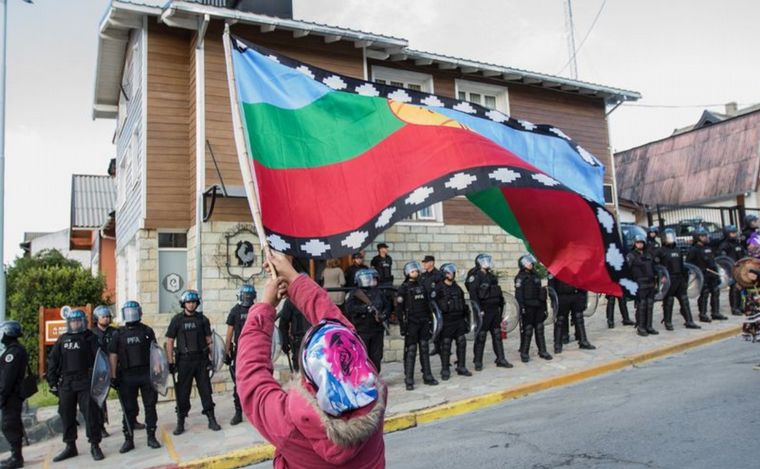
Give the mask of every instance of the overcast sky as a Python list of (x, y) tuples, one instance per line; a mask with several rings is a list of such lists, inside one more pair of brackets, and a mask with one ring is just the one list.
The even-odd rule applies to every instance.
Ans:
[[(640, 92), (644, 96), (639, 105), (687, 106), (674, 108), (622, 106), (609, 117), (613, 147), (618, 151), (668, 135), (675, 128), (697, 121), (703, 104), (721, 104), (736, 101), (740, 106), (760, 102), (760, 65), (754, 49), (760, 44), (760, 3), (756, 0), (573, 0), (577, 46), (599, 12), (598, 21), (577, 55), (579, 79)], [(35, 0), (32, 6), (17, 0), (9, 0), (8, 82), (7, 98), (5, 260), (10, 262), (18, 253), (24, 231), (53, 231), (68, 227), (70, 214), (71, 174), (105, 174), (109, 159), (115, 155), (112, 140), (115, 123), (110, 120), (91, 121), (97, 26), (109, 3), (105, 0)], [(568, 60), (563, 0), (384, 0), (294, 0), (296, 18), (406, 38), (412, 48), (558, 75)], [(569, 66), (560, 74), (569, 76)]]

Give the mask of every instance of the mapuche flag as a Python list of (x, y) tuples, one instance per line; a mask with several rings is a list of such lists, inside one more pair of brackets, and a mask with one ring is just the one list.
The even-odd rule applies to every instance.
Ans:
[(581, 289), (617, 295), (635, 291), (635, 283), (629, 279), (615, 218), (604, 208), (602, 192), (603, 164), (553, 126), (531, 124), (472, 103), (343, 76), (295, 60), (236, 37), (226, 36), (233, 110), (241, 117), (236, 139), (245, 139), (244, 151), (239, 151), (249, 200), (260, 212), (267, 243), (274, 249), (299, 257), (322, 258), (338, 257), (361, 249), (387, 228), (428, 205), (464, 194), (506, 231), (520, 238), (554, 276)]

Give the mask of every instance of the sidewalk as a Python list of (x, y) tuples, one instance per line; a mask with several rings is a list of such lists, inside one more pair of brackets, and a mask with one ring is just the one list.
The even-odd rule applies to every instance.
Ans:
[[(701, 323), (703, 330), (685, 330), (680, 315), (675, 314), (675, 331), (669, 332), (658, 324), (659, 335), (642, 338), (635, 334), (633, 327), (620, 325), (619, 313), (615, 329), (607, 329), (602, 301), (595, 315), (586, 321), (590, 339), (597, 349), (592, 351), (579, 350), (575, 342), (565, 346), (562, 354), (549, 361), (537, 358), (535, 343), (531, 346), (531, 362), (522, 364), (516, 351), (519, 342), (517, 334), (511, 334), (506, 342), (507, 358), (515, 367), (511, 369), (495, 368), (493, 353), (487, 349), (484, 370), (469, 378), (454, 375), (449, 381), (436, 386), (424, 386), (418, 369), (416, 376), (417, 385), (414, 391), (408, 392), (404, 389), (402, 364), (398, 362), (383, 364), (382, 376), (389, 385), (388, 417), (521, 386), (540, 380), (564, 375), (693, 339), (710, 336), (733, 329), (737, 331), (743, 317), (730, 316), (728, 321)], [(228, 424), (234, 410), (231, 393), (214, 394), (217, 418), (223, 429), (219, 433), (207, 430), (205, 417), (200, 414), (200, 402), (195, 398), (187, 424), (187, 432), (180, 436), (172, 435), (175, 419), (173, 402), (159, 404), (159, 439), (164, 443), (164, 448), (153, 450), (145, 446), (145, 431), (137, 431), (135, 441), (137, 448), (125, 455), (119, 455), (118, 450), (123, 440), (120, 427), (121, 412), (116, 401), (109, 401), (110, 424), (108, 429), (112, 436), (103, 440), (102, 447), (107, 459), (96, 464), (89, 456), (89, 448), (81, 426), (78, 443), (80, 456), (57, 464), (51, 464), (52, 457), (63, 448), (59, 438), (38, 443), (23, 449), (27, 467), (46, 467), (77, 468), (83, 465), (95, 464), (100, 467), (129, 467), (133, 468), (170, 467), (207, 457), (244, 449), (265, 441), (247, 422), (233, 427)], [(440, 362), (437, 356), (432, 358), (434, 371), (440, 382)], [(468, 342), (468, 367), (472, 370), (472, 344)], [(551, 353), (551, 328), (547, 328), (547, 339)], [(660, 307), (656, 307), (656, 317), (661, 317)], [(145, 417), (141, 411), (140, 422)]]

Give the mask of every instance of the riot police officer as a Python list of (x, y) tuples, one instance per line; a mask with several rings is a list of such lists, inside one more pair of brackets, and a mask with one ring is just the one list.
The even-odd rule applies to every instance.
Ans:
[(238, 292), (238, 302), (230, 311), (226, 319), (227, 329), (225, 344), (225, 361), (228, 366), (233, 384), (233, 397), (235, 412), (230, 422), (231, 425), (236, 425), (242, 422), (242, 409), (236, 385), (236, 364), (235, 360), (238, 340), (246, 321), (249, 309), (254, 303), (257, 295), (254, 287), (245, 283), (240, 288)]
[(574, 287), (554, 277), (549, 280), (549, 285), (556, 291), (558, 300), (558, 308), (557, 317), (554, 326), (554, 353), (558, 354), (562, 352), (562, 335), (565, 325), (567, 324), (571, 313), (575, 327), (579, 348), (583, 349), (592, 350), (596, 348), (588, 341), (585, 323), (584, 312), (587, 306), (588, 300), (588, 292)]
[(351, 255), (352, 262), (350, 266), (347, 267), (344, 273), (346, 283), (345, 287), (354, 287), (357, 285), (354, 284), (356, 273), (360, 270), (368, 268), (368, 266), (364, 264), (364, 256), (362, 252), (356, 252)]
[(695, 265), (702, 271), (704, 279), (704, 283), (698, 299), (699, 320), (703, 322), (711, 322), (711, 319), (707, 316), (708, 300), (709, 299), (712, 320), (724, 320), (728, 319), (719, 312), (720, 279), (712, 248), (708, 245), (708, 236), (707, 232), (703, 227), (699, 226), (693, 233), (693, 243), (688, 252), (686, 261)]
[(750, 236), (754, 233), (758, 231), (758, 225), (759, 221), (757, 216), (752, 214), (746, 214), (743, 220), (742, 241), (745, 250), (748, 249), (748, 243)]
[(77, 405), (85, 420), (86, 433), (91, 446), (91, 456), (97, 461), (105, 458), (99, 446), (102, 438), (97, 406), (91, 396), (92, 369), (99, 348), (96, 336), (86, 326), (87, 319), (84, 311), (78, 309), (69, 313), (66, 318), (67, 332), (61, 335), (53, 346), (49, 356), (46, 377), (51, 392), (59, 397), (59, 413), (63, 427), (63, 440), (66, 446), (52, 461), (57, 462), (79, 455), (76, 445), (77, 433)]
[(676, 237), (675, 232), (671, 229), (666, 229), (663, 233), (663, 245), (655, 253), (654, 260), (665, 267), (669, 273), (670, 281), (670, 286), (663, 299), (663, 320), (666, 330), (673, 331), (672, 316), (674, 303), (674, 299), (678, 298), (681, 314), (685, 321), (685, 328), (698, 329), (702, 328), (694, 323), (687, 294), (688, 282), (688, 273), (680, 250), (676, 244)]
[(404, 338), (404, 345), (405, 351), (404, 362), (405, 382), (407, 390), (414, 390), (414, 366), (418, 345), (420, 353), (420, 362), (423, 373), (423, 382), (427, 385), (438, 385), (437, 381), (432, 374), (429, 352), (429, 341), (432, 336), (431, 332), (432, 320), (428, 294), (420, 280), (421, 267), (419, 261), (406, 262), (403, 271), (405, 276), (405, 280), (397, 291), (396, 301), (398, 305), (400, 314), (399, 318), (401, 334)]
[(302, 312), (296, 308), (290, 299), (286, 298), (283, 303), (278, 326), (282, 340), (282, 351), (291, 357), (290, 362), (294, 372), (298, 372), (300, 364), (299, 356), (300, 346), (304, 336), (311, 326)]
[(385, 329), (383, 325), (386, 317), (390, 312), (391, 306), (387, 301), (385, 295), (378, 287), (378, 272), (374, 269), (364, 269), (357, 272), (354, 283), (357, 288), (350, 292), (346, 302), (347, 315), (366, 346), (369, 357), (379, 373), (381, 369), (381, 363), (383, 355)]
[(660, 246), (660, 242), (658, 238), (659, 232), (659, 226), (653, 225), (648, 228), (647, 232), (646, 249), (652, 255)]
[(21, 384), (28, 366), (28, 357), (25, 349), (18, 339), (21, 337), (22, 331), (20, 323), (16, 321), (5, 321), (0, 326), (4, 350), (0, 358), (0, 410), (2, 414), (2, 432), (11, 448), (11, 456), (0, 464), (0, 469), (10, 469), (23, 467), (24, 463), (22, 452), (22, 444), (24, 432), (21, 415), (22, 411), (23, 399), (20, 392)]
[(393, 262), (392, 258), (388, 253), (388, 245), (385, 243), (379, 243), (377, 246), (378, 255), (372, 258), (370, 265), (378, 272), (378, 284), (382, 286), (388, 285), (392, 285), (394, 278), (392, 274), (392, 270)]
[(456, 282), (456, 266), (452, 263), (444, 263), (439, 270), (445, 275), (445, 279), (436, 285), (434, 296), (443, 316), (443, 325), (441, 333), (441, 345), (440, 349), (441, 367), (441, 378), (447, 381), (450, 377), (450, 361), (452, 342), (456, 341), (456, 373), (461, 376), (472, 376), (471, 372), (466, 368), (466, 333), (468, 332), (467, 319), (470, 313), (469, 308), (466, 303), (463, 290)]
[[(111, 326), (112, 316), (110, 308), (105, 305), (98, 305), (93, 312), (93, 316), (95, 320), (95, 324), (91, 329), (97, 338), (99, 347), (104, 353), (108, 354), (108, 347), (116, 330), (115, 328)], [(98, 417), (101, 425), (101, 432), (104, 437), (108, 437), (109, 435), (105, 428), (105, 417), (108, 415), (107, 410), (107, 401), (104, 401), (102, 408), (98, 408), (99, 413)]]
[[(210, 380), (212, 339), (212, 333), (209, 320), (197, 310), (201, 302), (200, 296), (196, 290), (187, 290), (181, 296), (179, 303), (183, 310), (172, 318), (165, 335), (167, 339), (167, 352), (171, 373), (177, 372), (178, 376), (176, 381), (177, 425), (173, 433), (179, 435), (185, 432), (185, 420), (191, 407), (190, 396), (193, 380), (195, 381), (202, 403), (203, 413), (207, 416), (209, 429), (216, 431), (222, 430), (215, 418), (211, 384)], [(177, 343), (175, 348), (175, 339)]]
[(121, 310), (125, 325), (114, 334), (109, 346), (111, 367), (112, 385), (118, 392), (124, 406), (123, 429), (125, 441), (118, 452), (125, 453), (134, 449), (134, 431), (138, 408), (138, 391), (141, 395), (145, 412), (145, 421), (147, 436), (147, 445), (152, 448), (161, 448), (160, 444), (156, 438), (157, 418), (156, 406), (158, 394), (151, 383), (150, 356), (151, 345), (157, 341), (153, 329), (141, 322), (142, 312), (140, 304), (135, 301), (126, 301)]
[(640, 336), (655, 335), (660, 333), (653, 328), (654, 303), (656, 282), (653, 258), (646, 249), (646, 241), (644, 236), (640, 235), (636, 235), (634, 239), (634, 249), (627, 256), (627, 260), (631, 268), (632, 275), (638, 286), (636, 297), (635, 312), (637, 328), (637, 332)]
[(541, 280), (535, 269), (536, 260), (532, 255), (528, 254), (520, 257), (518, 261), (519, 272), (515, 278), (515, 297), (520, 307), (520, 319), (522, 327), (522, 333), (520, 349), (520, 357), (523, 362), (529, 362), (529, 350), (534, 331), (540, 358), (547, 360), (554, 358), (547, 352), (544, 331), (544, 322), (547, 318), (546, 291), (541, 285)]
[(501, 323), (502, 313), (505, 303), (504, 297), (501, 288), (498, 284), (498, 278), (492, 273), (493, 263), (492, 257), (487, 254), (479, 254), (476, 258), (476, 270), (472, 271), (467, 280), (470, 299), (478, 305), (483, 316), (480, 330), (474, 339), (474, 361), (475, 371), (483, 370), (482, 362), (488, 330), (490, 331), (493, 349), (496, 356), (495, 362), (497, 367), (512, 368), (512, 364), (508, 362), (505, 356), (501, 333)]
[[(738, 237), (738, 231), (736, 225), (728, 225), (723, 228), (724, 237), (718, 249), (719, 254), (725, 256), (730, 257), (735, 262), (747, 256), (747, 253)], [(729, 294), (729, 299), (731, 310), (733, 315), (743, 315), (741, 308), (741, 288), (735, 283), (730, 287)]]
[(435, 267), (435, 257), (431, 255), (426, 255), (422, 261), (423, 270), (421, 274), (420, 280), (425, 287), (429, 294), (435, 291), (437, 285), (444, 281), (445, 277), (442, 271)]
[(606, 295), (607, 304), (606, 309), (607, 325), (610, 329), (614, 328), (614, 316), (615, 302), (617, 301), (621, 314), (622, 320), (622, 324), (626, 326), (632, 326), (637, 324), (629, 319), (630, 318), (627, 306), (627, 301), (625, 297), (617, 297), (610, 295)]

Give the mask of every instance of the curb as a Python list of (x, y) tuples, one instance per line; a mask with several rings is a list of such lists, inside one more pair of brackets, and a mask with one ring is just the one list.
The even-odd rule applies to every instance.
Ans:
[[(528, 383), (507, 389), (444, 404), (413, 412), (397, 414), (386, 418), (384, 425), (384, 432), (389, 433), (413, 428), (419, 425), (467, 413), (497, 404), (511, 399), (515, 399), (548, 389), (564, 386), (657, 359), (703, 345), (733, 337), (741, 331), (741, 326), (735, 326), (719, 332), (623, 358), (613, 360), (581, 370)], [(233, 451), (220, 455), (180, 463), (176, 467), (186, 469), (231, 469), (262, 462), (271, 459), (274, 454), (274, 447), (267, 443), (261, 443), (251, 447)]]

